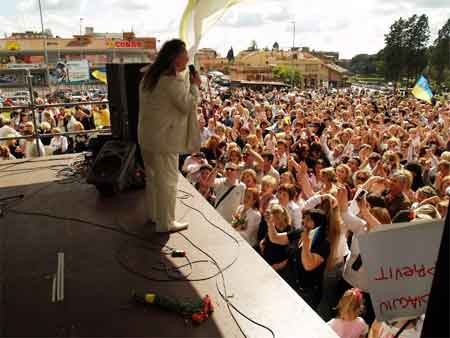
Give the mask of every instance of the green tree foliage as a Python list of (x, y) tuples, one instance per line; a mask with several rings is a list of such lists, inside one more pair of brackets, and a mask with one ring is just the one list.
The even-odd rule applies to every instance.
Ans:
[(273, 45), (272, 49), (275, 50), (279, 50), (279, 46), (278, 42), (275, 42)]
[(448, 19), (444, 26), (439, 30), (437, 39), (435, 40), (432, 48), (431, 49), (431, 67), (433, 72), (435, 76), (436, 81), (440, 86), (444, 81), (447, 75), (446, 73), (450, 71), (450, 19)]
[(256, 40), (252, 40), (249, 47), (248, 47), (247, 51), (257, 51), (258, 49), (257, 43)]
[(304, 82), (304, 78), (302, 73), (296, 68), (292, 66), (279, 65), (279, 66), (274, 67), (273, 72), (274, 75), (277, 79), (282, 81), (286, 83), (290, 83), (298, 87), (302, 87)]
[(406, 53), (405, 39), (406, 33), (406, 21), (400, 18), (391, 25), (390, 28), (389, 33), (385, 35), (385, 41), (386, 45), (384, 49), (384, 61), (385, 79), (397, 82), (400, 80), (402, 74), (405, 67)]
[(377, 73), (377, 55), (360, 54), (355, 56), (351, 59), (350, 66), (351, 73), (352, 72), (357, 74), (366, 75), (373, 74)]
[(406, 19), (400, 18), (391, 25), (389, 33), (385, 35), (385, 41), (386, 45), (383, 51), (384, 59), (384, 73), (387, 80), (398, 82), (404, 76), (406, 76), (408, 83), (411, 78), (414, 82), (426, 67), (428, 63), (428, 54), (427, 47), (430, 36), (430, 31), (428, 19), (427, 15), (414, 15)]
[(428, 19), (427, 15), (416, 16), (418, 15), (414, 15), (406, 21), (405, 34), (405, 43), (406, 51), (405, 49), (406, 58), (405, 62), (406, 70), (406, 76), (408, 80), (411, 78), (415, 81), (428, 63), (427, 46), (430, 36), (430, 31)]

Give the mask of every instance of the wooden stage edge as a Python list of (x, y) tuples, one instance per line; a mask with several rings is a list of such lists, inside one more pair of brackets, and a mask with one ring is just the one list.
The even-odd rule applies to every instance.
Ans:
[[(0, 195), (2, 214), (0, 221), (0, 336), (9, 337), (244, 337), (230, 315), (226, 303), (218, 293), (216, 282), (223, 291), (221, 276), (217, 274), (217, 269), (197, 247), (211, 255), (223, 269), (236, 260), (223, 274), (230, 301), (241, 311), (254, 320), (272, 329), (276, 338), (328, 338), (337, 337), (321, 319), (233, 229), (195, 190), (181, 175), (178, 182), (179, 193), (176, 210), (177, 219), (191, 223), (189, 229), (181, 234), (157, 235), (145, 222), (145, 206), (144, 191), (129, 191), (112, 198), (102, 198), (93, 186), (56, 176), (59, 170), (75, 157), (65, 155), (26, 161), (0, 161)], [(151, 292), (181, 299), (211, 296), (215, 310), (212, 317), (200, 326), (194, 326), (178, 315), (153, 308), (135, 307), (130, 300), (133, 292)], [(270, 332), (250, 322), (232, 310), (245, 336), (258, 338), (273, 337)], [(175, 258), (159, 253), (169, 247), (185, 251), (192, 264), (192, 270), (185, 258)], [(115, 229), (135, 233), (146, 238), (147, 242), (97, 226), (106, 225)], [(58, 279), (58, 261), (58, 254), (64, 254), (64, 271)], [(171, 268), (187, 264), (179, 270), (192, 281), (172, 281), (182, 276)], [(45, 213), (59, 218), (19, 213), (16, 211)], [(24, 194), (23, 199), (12, 199), (5, 202), (3, 198)], [(77, 218), (98, 224), (94, 225), (66, 218)], [(170, 281), (154, 281), (168, 279), (167, 269), (171, 275)], [(197, 208), (204, 216), (187, 206)], [(218, 228), (211, 225), (206, 219), (215, 224)], [(59, 295), (53, 288), (60, 290)]]

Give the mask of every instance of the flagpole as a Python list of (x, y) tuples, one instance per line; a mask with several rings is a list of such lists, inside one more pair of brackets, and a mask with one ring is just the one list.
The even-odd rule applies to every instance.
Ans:
[(39, 10), (40, 14), (41, 30), (43, 37), (44, 60), (46, 67), (46, 74), (48, 85), (50, 84), (50, 80), (49, 69), (48, 60), (47, 41), (47, 35), (44, 30), (43, 17), (42, 9), (41, 0), (38, 0)]

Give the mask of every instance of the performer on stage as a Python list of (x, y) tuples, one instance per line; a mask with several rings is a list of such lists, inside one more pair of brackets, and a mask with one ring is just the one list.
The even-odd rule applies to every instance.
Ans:
[(175, 221), (175, 209), (178, 174), (178, 161), (180, 153), (190, 153), (199, 151), (201, 139), (196, 115), (197, 105), (200, 96), (199, 89), (201, 82), (198, 72), (191, 73), (189, 83), (185, 80), (184, 71), (188, 62), (188, 56), (184, 42), (176, 38), (165, 43), (158, 54), (155, 61), (147, 70), (140, 84), (140, 108), (138, 134), (140, 146), (146, 169), (146, 195), (149, 219), (155, 223), (157, 232), (172, 232), (186, 229), (188, 224)]

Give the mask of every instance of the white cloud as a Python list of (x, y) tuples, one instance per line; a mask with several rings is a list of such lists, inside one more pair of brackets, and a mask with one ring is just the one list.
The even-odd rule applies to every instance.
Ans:
[[(349, 58), (358, 53), (375, 53), (384, 46), (384, 36), (393, 22), (401, 16), (406, 17), (416, 14), (428, 14), (432, 35), (429, 42), (433, 41), (438, 31), (450, 16), (450, 7), (447, 0), (401, 0), (397, 2), (390, 0), (349, 0), (342, 2), (331, 0), (316, 0), (307, 3), (297, 0), (252, 0), (232, 7), (216, 26), (204, 37), (201, 46), (215, 48), (222, 54), (226, 53), (230, 46), (237, 52), (249, 46), (251, 40), (255, 39), (260, 47), (271, 46), (276, 40), (282, 48), (292, 47), (292, 19), (296, 22), (296, 45), (318, 50), (331, 50), (340, 52), (341, 57)], [(70, 36), (79, 32), (79, 18), (83, 17), (83, 26), (93, 26), (98, 32), (120, 32), (132, 28), (140, 36), (154, 36), (161, 41), (178, 36), (178, 25), (187, 0), (42, 0), (44, 12), (45, 27), (51, 29), (53, 33), (62, 36)], [(15, 15), (1, 17), (3, 25), (0, 32), (7, 32), (29, 30), (40, 30), (39, 15), (37, 9), (37, 0), (21, 0), (17, 2)]]

